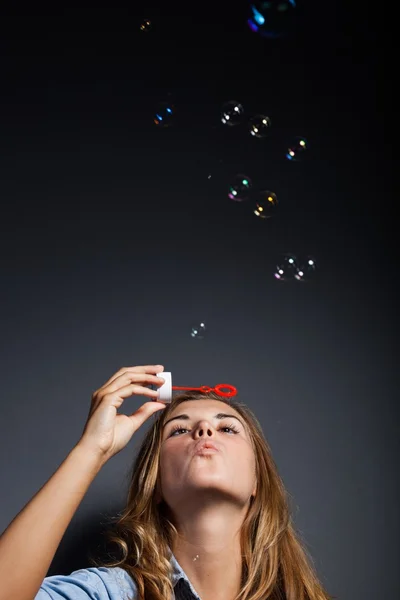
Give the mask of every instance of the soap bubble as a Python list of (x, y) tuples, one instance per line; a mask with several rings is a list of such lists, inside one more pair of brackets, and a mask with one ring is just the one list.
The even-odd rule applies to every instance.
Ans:
[(269, 38), (279, 38), (289, 33), (294, 24), (294, 19), (296, 12), (296, 4), (295, 0), (272, 0), (266, 1), (252, 2), (250, 6), (251, 14), (247, 22), (251, 30), (258, 33), (263, 36)]
[(150, 31), (151, 27), (151, 22), (149, 19), (145, 19), (141, 22), (140, 26), (140, 30), (144, 32), (146, 32)]
[(252, 182), (248, 176), (241, 174), (236, 175), (232, 184), (229, 189), (228, 197), (232, 200), (240, 202), (245, 200), (248, 198), (250, 190), (252, 186)]
[(175, 109), (172, 103), (167, 102), (163, 102), (158, 105), (155, 115), (153, 120), (155, 124), (161, 127), (166, 127), (170, 126), (173, 122), (173, 118), (175, 114)]
[(230, 101), (225, 103), (222, 107), (221, 120), (222, 123), (231, 126), (233, 126), (241, 123), (243, 119), (244, 110), (243, 106), (239, 103), (235, 101)]
[(272, 217), (275, 213), (278, 202), (277, 197), (275, 193), (267, 190), (259, 191), (254, 195), (255, 204), (254, 214), (261, 218), (268, 218)]
[(294, 276), (298, 281), (311, 281), (315, 276), (317, 266), (314, 258), (310, 256), (307, 256), (306, 260), (297, 267)]
[(283, 258), (276, 267), (274, 275), (277, 280), (284, 281), (292, 280), (297, 272), (298, 267), (297, 258), (292, 254), (288, 253), (283, 256)]
[(308, 149), (308, 145), (307, 140), (303, 137), (296, 137), (292, 144), (290, 146), (287, 151), (286, 158), (291, 161), (297, 161), (301, 159), (304, 152)]
[(271, 125), (271, 121), (269, 117), (262, 115), (256, 115), (249, 120), (249, 130), (251, 135), (258, 138), (262, 138), (266, 137), (269, 132), (269, 129)]
[(203, 339), (204, 335), (205, 335), (206, 327), (204, 322), (198, 322), (194, 324), (193, 324), (191, 328), (191, 337), (195, 338), (196, 339)]

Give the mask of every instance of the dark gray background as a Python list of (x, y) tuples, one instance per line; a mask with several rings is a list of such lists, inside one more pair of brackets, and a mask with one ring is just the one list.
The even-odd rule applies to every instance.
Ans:
[[(296, 523), (328, 592), (344, 600), (398, 597), (398, 458), (399, 444), (394, 367), (394, 283), (397, 277), (390, 226), (392, 208), (388, 157), (384, 144), (384, 102), (378, 55), (377, 16), (340, 4), (302, 3), (298, 28), (288, 40), (266, 41), (246, 28), (247, 2), (233, 10), (230, 3), (162, 7), (146, 4), (133, 15), (107, 11), (76, 15), (65, 8), (51, 15), (4, 13), (1, 20), (0, 193), (2, 209), (0, 238), (1, 294), (1, 532), (52, 474), (81, 436), (93, 391), (122, 366), (161, 362), (173, 375), (173, 384), (193, 386), (232, 383), (260, 420), (283, 479), (293, 499)], [(127, 485), (126, 476), (143, 434), (140, 430), (125, 449), (104, 467), (91, 487), (63, 539), (49, 574), (66, 573), (87, 565), (87, 551), (97, 544), (102, 521), (123, 506)], [(257, 220), (248, 205), (229, 202), (226, 191), (236, 173), (246, 173), (256, 185), (276, 191), (280, 209), (270, 222)], [(261, 111), (272, 118), (271, 136), (264, 140), (251, 139), (244, 127), (226, 128), (219, 121), (221, 105), (231, 99), (242, 102), (247, 118)], [(272, 273), (283, 252), (314, 255), (319, 265), (317, 280), (306, 284), (276, 282)], [(177, 108), (175, 126), (161, 130), (151, 122), (159, 101), (172, 98)], [(303, 134), (311, 143), (306, 161), (294, 165), (283, 158), (289, 140)], [(190, 338), (191, 324), (205, 321), (208, 333), (202, 341)], [(154, 26), (147, 35), (138, 31), (141, 17), (151, 17)], [(145, 399), (127, 399), (122, 410), (129, 413)]]

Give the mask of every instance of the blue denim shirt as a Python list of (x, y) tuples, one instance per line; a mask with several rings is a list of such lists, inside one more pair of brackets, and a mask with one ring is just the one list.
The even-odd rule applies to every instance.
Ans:
[[(58, 575), (46, 577), (43, 582), (34, 600), (138, 600), (136, 584), (124, 569), (117, 567), (109, 568), (105, 567), (78, 569), (69, 575)], [(170, 561), (173, 567), (172, 581), (176, 600), (201, 600), (173, 554)]]

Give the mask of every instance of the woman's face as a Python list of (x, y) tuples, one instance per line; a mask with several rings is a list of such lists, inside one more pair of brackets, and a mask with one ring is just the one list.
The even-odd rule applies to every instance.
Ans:
[[(178, 405), (169, 416), (163, 430), (160, 457), (160, 489), (162, 497), (173, 510), (187, 508), (188, 501), (192, 507), (198, 501), (203, 503), (208, 500), (234, 503), (245, 506), (256, 489), (255, 458), (249, 434), (244, 421), (236, 410), (223, 402), (211, 399), (185, 401)], [(214, 444), (218, 451), (198, 448), (203, 442)]]

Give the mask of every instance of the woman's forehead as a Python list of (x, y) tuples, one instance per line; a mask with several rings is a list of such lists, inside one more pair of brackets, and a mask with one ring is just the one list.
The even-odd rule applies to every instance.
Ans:
[(199, 399), (184, 401), (182, 402), (173, 409), (169, 415), (170, 418), (178, 414), (184, 413), (189, 415), (204, 412), (211, 412), (233, 414), (240, 418), (240, 414), (231, 406), (222, 401), (207, 398), (203, 399)]

